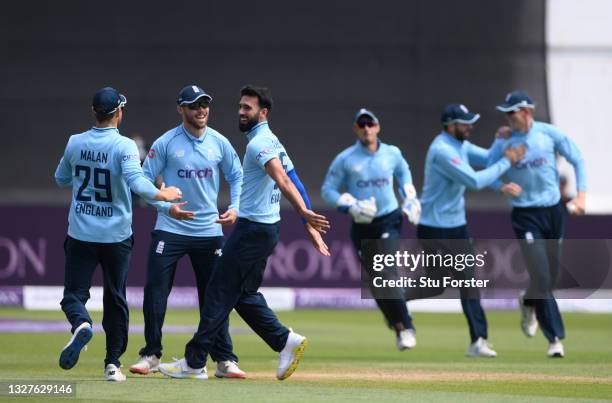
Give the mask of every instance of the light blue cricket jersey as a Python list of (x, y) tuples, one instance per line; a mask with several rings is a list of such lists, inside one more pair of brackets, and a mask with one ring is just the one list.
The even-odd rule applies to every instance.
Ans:
[(292, 171), (294, 166), (284, 147), (269, 128), (268, 122), (260, 122), (246, 134), (249, 141), (247, 145), (243, 163), (244, 178), (240, 200), (239, 217), (256, 222), (269, 224), (278, 222), (280, 218), (280, 207), (281, 193), (273, 179), (265, 172), (265, 164), (273, 158), (278, 158), (286, 172)]
[(473, 144), (466, 140), (460, 141), (444, 131), (438, 134), (430, 146), (426, 157), (424, 185), (421, 195), (421, 201), (422, 211), (420, 224), (441, 228), (451, 228), (461, 226), (466, 224), (464, 195), (466, 187), (471, 189), (478, 190), (490, 185), (511, 167), (511, 162), (500, 153), (494, 163), (488, 168), (477, 172), (471, 166), (485, 167), (488, 161), (489, 151)]
[(412, 184), (412, 179), (408, 164), (397, 147), (380, 142), (378, 150), (372, 153), (358, 141), (354, 145), (342, 151), (333, 161), (328, 171), (321, 189), (322, 197), (326, 202), (335, 207), (343, 189), (357, 199), (362, 200), (372, 197), (376, 198), (377, 212), (376, 217), (382, 216), (398, 209), (398, 204), (394, 189), (394, 177), (400, 189), (406, 184)]
[(132, 235), (132, 206), (130, 189), (146, 199), (153, 199), (158, 192), (154, 185), (146, 179), (141, 168), (138, 150), (134, 141), (121, 135), (116, 128), (94, 128), (89, 131), (71, 136), (68, 142), (63, 156), (55, 172), (55, 180), (60, 187), (72, 187), (72, 197), (69, 215), (68, 236), (82, 241), (106, 243), (120, 242)]
[(151, 203), (159, 210), (155, 229), (188, 236), (207, 237), (223, 235), (221, 225), (214, 222), (219, 216), (217, 205), (220, 169), (229, 185), (231, 198), (229, 207), (238, 210), (240, 193), (242, 184), (242, 171), (239, 158), (229, 141), (222, 135), (208, 126), (200, 138), (191, 136), (182, 124), (165, 133), (154, 142), (144, 163), (143, 168), (146, 176), (152, 181), (161, 175), (166, 186), (175, 186), (181, 188), (183, 200), (189, 202), (183, 209), (195, 212), (194, 220), (176, 220), (168, 215), (171, 203), (163, 202)]
[[(559, 176), (557, 168), (557, 153), (562, 155), (574, 166), (576, 174), (578, 191), (586, 191), (586, 177), (585, 164), (580, 151), (575, 143), (566, 135), (553, 125), (541, 122), (534, 121), (530, 129), (526, 134), (514, 131), (509, 139), (497, 139), (490, 150), (489, 163), (500, 157), (506, 147), (525, 144), (527, 148), (525, 158), (509, 170), (504, 177), (505, 182), (514, 182), (523, 188), (520, 196), (516, 198), (508, 198), (513, 207), (549, 207), (557, 204), (560, 199)], [(498, 188), (503, 184), (498, 181), (493, 187)]]

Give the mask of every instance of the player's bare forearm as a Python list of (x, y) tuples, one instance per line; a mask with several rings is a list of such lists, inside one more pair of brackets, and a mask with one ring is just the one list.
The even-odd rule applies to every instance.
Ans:
[(330, 227), (329, 221), (323, 216), (318, 214), (307, 208), (301, 195), (291, 180), (285, 172), (279, 160), (275, 158), (267, 162), (265, 166), (265, 169), (267, 173), (276, 183), (281, 192), (289, 201), (297, 212), (318, 231), (324, 234)]
[(275, 158), (266, 163), (265, 168), (267, 173), (276, 183), (280, 191), (292, 205), (295, 210), (303, 217), (307, 209), (305, 204), (299, 192), (291, 180), (287, 175), (282, 167), (279, 160)]

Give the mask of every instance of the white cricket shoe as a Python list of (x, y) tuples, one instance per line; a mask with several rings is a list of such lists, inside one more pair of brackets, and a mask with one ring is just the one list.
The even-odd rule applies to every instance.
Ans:
[(483, 357), (492, 358), (497, 356), (497, 353), (491, 347), (487, 340), (481, 337), (479, 337), (475, 342), (470, 344), (467, 351), (466, 355), (470, 357)]
[(279, 355), (279, 362), (277, 370), (277, 379), (282, 380), (286, 379), (293, 374), (299, 363), (299, 361), (303, 354), (304, 350), (308, 344), (308, 340), (305, 337), (291, 331), (290, 332), (285, 346)]
[(63, 349), (60, 355), (59, 364), (61, 368), (68, 370), (75, 366), (78, 361), (81, 352), (86, 350), (86, 344), (90, 341), (93, 336), (93, 331), (91, 326), (88, 322), (84, 322), (76, 328), (72, 336), (65, 347)]
[(199, 369), (191, 368), (187, 363), (185, 357), (172, 363), (160, 363), (158, 367), (160, 372), (169, 377), (180, 379), (197, 379), (204, 380), (208, 379), (207, 371), (205, 366)]
[(519, 302), (521, 313), (521, 327), (523, 332), (529, 337), (534, 337), (538, 328), (538, 324), (535, 312), (535, 308), (531, 306), (526, 306), (524, 303), (525, 295), (524, 291), (519, 294)]
[(405, 329), (400, 331), (396, 338), (396, 342), (397, 348), (401, 351), (414, 348), (416, 345), (416, 334), (414, 329)]
[(246, 379), (247, 374), (238, 367), (237, 363), (230, 361), (219, 361), (217, 364), (217, 369), (215, 372), (215, 377), (220, 378)]
[(150, 373), (158, 372), (159, 370), (160, 359), (155, 355), (151, 355), (149, 356), (140, 356), (140, 359), (133, 365), (129, 369), (130, 372), (136, 374), (146, 375)]
[(122, 382), (126, 380), (126, 377), (122, 372), (120, 368), (113, 364), (108, 364), (105, 368), (105, 380), (107, 381), (111, 381)]
[(563, 358), (564, 356), (564, 348), (562, 343), (556, 336), (554, 340), (551, 344), (550, 342), (549, 345), (547, 353), (548, 357), (553, 358)]

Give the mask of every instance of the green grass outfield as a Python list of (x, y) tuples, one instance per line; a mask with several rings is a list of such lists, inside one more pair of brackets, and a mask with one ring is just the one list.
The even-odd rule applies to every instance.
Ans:
[[(282, 382), (275, 380), (277, 357), (254, 333), (237, 332), (233, 337), (236, 352), (240, 358), (240, 365), (251, 377), (246, 380), (170, 380), (159, 374), (144, 377), (129, 374), (127, 367), (134, 362), (144, 341), (143, 334), (131, 334), (127, 353), (122, 357), (128, 379), (125, 383), (103, 382), (104, 335), (96, 333), (76, 367), (69, 371), (61, 370), (57, 364), (59, 352), (68, 339), (68, 334), (0, 334), (0, 380), (76, 382), (77, 396), (69, 401), (115, 401), (304, 402), (468, 401), (473, 402), (508, 401), (534, 402), (612, 399), (612, 315), (580, 314), (564, 314), (567, 331), (565, 359), (550, 359), (545, 356), (547, 344), (540, 331), (534, 339), (528, 339), (519, 331), (518, 312), (488, 312), (490, 338), (499, 355), (496, 359), (471, 359), (464, 356), (468, 342), (466, 322), (462, 314), (415, 314), (418, 344), (415, 350), (400, 352), (395, 348), (394, 334), (383, 326), (382, 316), (376, 311), (313, 310), (278, 313), (282, 322), (308, 337), (310, 344), (299, 367), (292, 377)], [(172, 356), (181, 357), (189, 335), (168, 334), (164, 338), (164, 359), (170, 360)], [(0, 308), (0, 318), (63, 319), (62, 312), (30, 312)], [(196, 325), (196, 311), (169, 311), (166, 323), (177, 325)], [(242, 330), (247, 327), (238, 316), (233, 314), (230, 327)], [(143, 323), (141, 311), (132, 311), (131, 323)], [(93, 319), (99, 323), (101, 314), (95, 313)], [(214, 364), (209, 362), (209, 373), (214, 372)], [(4, 397), (11, 401), (28, 400)], [(54, 400), (47, 396), (38, 401)]]

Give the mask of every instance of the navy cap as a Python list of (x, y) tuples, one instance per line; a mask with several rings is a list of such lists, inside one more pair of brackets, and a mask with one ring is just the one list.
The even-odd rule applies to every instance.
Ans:
[(207, 98), (209, 102), (212, 101), (212, 97), (208, 94), (201, 88), (195, 85), (188, 85), (181, 90), (178, 96), (177, 103), (179, 105), (190, 104), (194, 102), (203, 97)]
[(535, 108), (535, 104), (529, 95), (524, 91), (513, 91), (507, 95), (503, 104), (497, 106), (496, 108), (498, 111), (505, 112), (517, 111), (521, 108)]
[(109, 87), (104, 87), (96, 92), (93, 98), (92, 103), (93, 108), (96, 113), (101, 113), (109, 115), (115, 112), (119, 108), (124, 106), (128, 103), (126, 97), (113, 88)]
[(441, 117), (441, 123), (444, 125), (457, 123), (464, 124), (474, 124), (480, 117), (480, 115), (476, 113), (470, 112), (466, 106), (462, 104), (450, 104), (444, 107)]
[(378, 119), (373, 112), (367, 109), (363, 108), (361, 108), (355, 115), (353, 122), (355, 124), (357, 123), (358, 119), (362, 116), (366, 116), (372, 119), (372, 120), (375, 124), (379, 124), (379, 120)]

